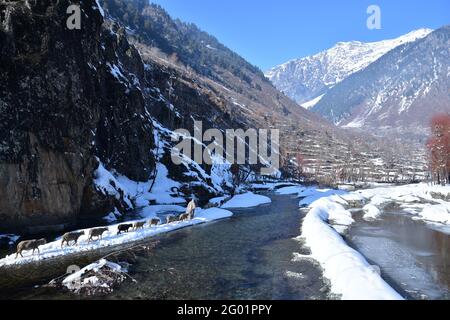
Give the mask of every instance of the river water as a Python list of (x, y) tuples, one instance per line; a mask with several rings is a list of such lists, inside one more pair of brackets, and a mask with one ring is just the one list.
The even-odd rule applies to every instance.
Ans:
[[(298, 198), (270, 194), (273, 203), (255, 208), (234, 210), (234, 216), (228, 219), (175, 231), (158, 237), (159, 244), (149, 253), (134, 252), (129, 273), (137, 282), (126, 281), (111, 294), (101, 298), (112, 299), (304, 299), (330, 299), (335, 297), (330, 294), (329, 287), (323, 278), (321, 268), (309, 260), (292, 261), (294, 253), (309, 254), (298, 238), (304, 213), (298, 209)], [(450, 240), (449, 229), (417, 221), (399, 209), (386, 211), (377, 221), (364, 221), (361, 213), (354, 212), (355, 222), (345, 236), (347, 242), (366, 257), (371, 263), (381, 267), (383, 278), (407, 299), (450, 299)], [(85, 298), (56, 289), (31, 286), (8, 294), (8, 298), (23, 299), (81, 299)]]
[[(270, 195), (273, 203), (250, 209), (233, 210), (234, 216), (228, 219), (184, 229), (160, 236), (158, 246), (150, 253), (135, 256), (129, 273), (137, 282), (127, 281), (105, 298), (112, 299), (330, 299), (329, 287), (323, 279), (321, 268), (309, 260), (293, 261), (293, 252), (308, 253), (300, 241), (295, 239), (300, 233), (301, 221), (304, 214), (298, 208), (298, 199), (288, 196)], [(19, 299), (72, 299), (78, 296), (51, 289), (30, 288), (12, 296)]]
[(372, 263), (381, 267), (384, 278), (403, 295), (410, 299), (450, 299), (450, 236), (447, 229), (412, 219), (411, 215), (405, 213), (400, 210), (393, 210), (384, 213), (377, 221), (368, 222), (361, 219), (361, 214), (353, 214), (357, 221), (351, 228), (347, 237), (348, 242), (365, 256)]

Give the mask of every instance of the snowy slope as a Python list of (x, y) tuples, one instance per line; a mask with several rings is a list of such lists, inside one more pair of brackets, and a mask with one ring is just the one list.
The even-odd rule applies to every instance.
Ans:
[(398, 47), (390, 51), (361, 71), (353, 74), (329, 90), (311, 110), (317, 113), (342, 127), (361, 128), (375, 133), (396, 130), (397, 132), (418, 135), (426, 135), (431, 117), (437, 113), (450, 112), (450, 26), (446, 26), (435, 31), (424, 38)]
[(325, 94), (323, 94), (311, 100), (301, 104), (302, 107), (306, 109), (309, 109), (313, 107), (318, 104)]
[(357, 41), (345, 42), (340, 42), (331, 48), (315, 55), (289, 61), (268, 71), (266, 75), (280, 91), (282, 91), (300, 104), (316, 99), (330, 88), (342, 81), (350, 75), (365, 68), (372, 63), (391, 50), (401, 45), (424, 37), (433, 31), (429, 29), (419, 29), (395, 39), (369, 43), (365, 43)]

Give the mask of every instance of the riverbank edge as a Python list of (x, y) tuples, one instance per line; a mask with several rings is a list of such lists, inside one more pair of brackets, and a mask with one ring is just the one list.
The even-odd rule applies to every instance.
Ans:
[(362, 197), (354, 193), (341, 190), (329, 189), (321, 189), (314, 187), (305, 187), (299, 186), (280, 189), (276, 193), (285, 194), (296, 194), (299, 199), (299, 207), (308, 211), (303, 219), (300, 238), (304, 241), (305, 246), (309, 247), (312, 255), (297, 255), (299, 259), (312, 259), (318, 262), (323, 270), (323, 276), (330, 281), (332, 293), (340, 296), (342, 300), (403, 300), (402, 296), (393, 289), (381, 276), (377, 267), (369, 264), (362, 254), (350, 247), (345, 241), (338, 230), (344, 230), (349, 227), (355, 222), (349, 209), (362, 206)]
[[(99, 249), (110, 248), (114, 249), (128, 244), (132, 244), (141, 241), (148, 240), (158, 235), (201, 224), (228, 218), (234, 214), (231, 211), (218, 208), (212, 208), (201, 210), (194, 219), (187, 221), (161, 225), (151, 228), (149, 227), (142, 230), (116, 235), (118, 224), (114, 225), (108, 226), (109, 229), (102, 240), (89, 243), (85, 242), (87, 235), (83, 236), (82, 242), (77, 246), (67, 246), (61, 249), (61, 239), (57, 239), (41, 247), (42, 253), (39, 255), (31, 256), (30, 252), (23, 258), (14, 259), (15, 254), (11, 254), (0, 260), (0, 272), (14, 270), (14, 267), (20, 266), (24, 266), (46, 262), (63, 257), (69, 257), (73, 255), (83, 254), (87, 254)], [(130, 221), (126, 222), (131, 224), (136, 221)], [(88, 229), (79, 231), (87, 231)]]
[[(364, 219), (376, 219), (381, 213), (372, 216), (365, 209), (368, 203), (384, 203), (379, 198), (384, 195), (390, 201), (403, 201), (408, 202), (417, 197), (429, 200), (436, 200), (435, 197), (449, 199), (450, 193), (450, 187), (432, 185), (421, 183), (421, 184), (398, 186), (379, 187), (346, 192), (339, 190), (320, 190), (323, 196), (306, 191), (306, 197), (301, 200), (299, 206), (306, 206), (309, 211), (304, 219), (301, 236), (305, 241), (306, 245), (310, 247), (312, 253), (311, 257), (318, 261), (324, 270), (324, 276), (331, 281), (332, 292), (341, 295), (343, 300), (396, 300), (404, 298), (383, 279), (379, 267), (370, 265), (362, 254), (351, 247), (339, 233), (335, 225), (348, 229), (354, 222), (350, 209), (358, 208), (365, 212)], [(299, 198), (305, 190), (300, 190), (303, 192), (298, 192)]]
[(334, 207), (338, 210), (344, 210), (351, 214), (336, 200), (340, 199), (336, 196), (331, 196), (317, 201), (312, 204), (309, 211), (303, 221), (301, 237), (305, 238), (305, 244), (310, 248), (313, 258), (320, 264), (324, 271), (324, 277), (330, 280), (332, 292), (341, 296), (342, 300), (403, 300), (403, 297), (392, 288), (381, 276), (378, 272), (378, 268), (369, 264), (362, 254), (352, 248), (347, 244), (342, 236), (329, 224), (329, 216), (328, 211), (330, 207)]

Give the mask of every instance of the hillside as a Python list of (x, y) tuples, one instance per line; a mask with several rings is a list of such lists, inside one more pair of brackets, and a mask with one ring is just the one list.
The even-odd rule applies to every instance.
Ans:
[(263, 124), (267, 124), (273, 118), (284, 117), (290, 115), (303, 123), (311, 122), (318, 126), (327, 126), (326, 122), (311, 113), (305, 112), (299, 112), (296, 104), (277, 90), (265, 77), (263, 72), (223, 45), (214, 37), (202, 31), (196, 25), (184, 23), (177, 19), (171, 18), (164, 9), (154, 3), (147, 4), (145, 0), (105, 0), (101, 1), (114, 20), (119, 21), (127, 26), (126, 30), (133, 43), (149, 56), (161, 58), (195, 75), (211, 81), (226, 95), (231, 108), (244, 113), (248, 116), (254, 117)]
[[(348, 161), (348, 153), (362, 154), (354, 159), (355, 163), (364, 162), (372, 158), (383, 159), (386, 154), (392, 154), (398, 143), (394, 137), (385, 145), (373, 138), (360, 139), (359, 134), (355, 134), (339, 129), (312, 113), (305, 110), (277, 90), (264, 76), (260, 70), (253, 66), (224, 46), (213, 37), (200, 30), (196, 26), (172, 19), (160, 6), (152, 4), (146, 5), (141, 1), (132, 2), (135, 6), (120, 0), (105, 0), (105, 5), (115, 20), (129, 23), (127, 30), (130, 40), (138, 48), (144, 60), (163, 65), (206, 87), (211, 88), (235, 122), (245, 121), (246, 127), (263, 128), (277, 128), (281, 130), (281, 149), (285, 168), (295, 164), (295, 156), (300, 153), (304, 159), (305, 171), (310, 172), (313, 179), (332, 181), (336, 179), (336, 171)], [(387, 171), (398, 171), (402, 165), (400, 161), (388, 170), (386, 164), (389, 160), (377, 161), (376, 170), (368, 166), (364, 175), (376, 179), (385, 177)], [(429, 30), (422, 30), (400, 39), (385, 43), (386, 47), (423, 36)], [(406, 158), (406, 166), (421, 171), (423, 160), (416, 161), (415, 155)], [(334, 146), (343, 146), (342, 150), (330, 151)], [(236, 65), (240, 66), (240, 72), (233, 71)], [(405, 154), (416, 153), (413, 147)], [(179, 74), (171, 78), (176, 82)], [(410, 178), (414, 174), (410, 170)], [(202, 114), (196, 114), (200, 119)]]

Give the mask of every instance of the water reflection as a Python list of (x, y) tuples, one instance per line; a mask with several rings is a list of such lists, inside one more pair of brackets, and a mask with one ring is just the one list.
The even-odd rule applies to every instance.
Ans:
[(399, 212), (387, 212), (380, 220), (369, 222), (359, 219), (357, 224), (352, 227), (348, 236), (355, 247), (363, 253), (366, 257), (382, 267), (384, 275), (391, 279), (393, 285), (397, 286), (412, 298), (419, 299), (427, 298), (434, 299), (450, 299), (450, 271), (448, 267), (450, 263), (449, 250), (450, 236), (423, 222), (412, 219), (410, 215), (403, 214)]

